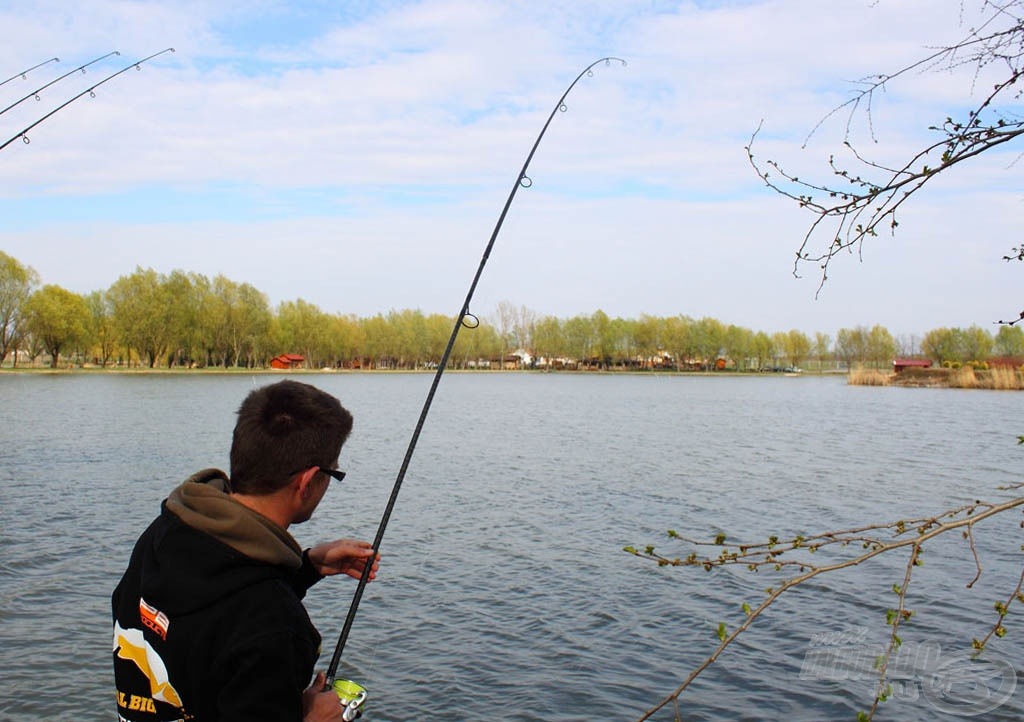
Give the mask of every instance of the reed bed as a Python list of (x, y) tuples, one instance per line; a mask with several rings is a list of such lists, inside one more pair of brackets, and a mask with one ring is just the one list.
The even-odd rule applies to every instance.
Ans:
[(1024, 390), (1024, 370), (1007, 367), (997, 367), (990, 369), (975, 369), (969, 365), (955, 369), (942, 368), (934, 369), (906, 369), (897, 374), (876, 369), (854, 368), (848, 375), (849, 385), (884, 386), (939, 387), (965, 389), (1009, 390)]
[(868, 369), (861, 367), (856, 367), (849, 372), (848, 380), (848, 384), (853, 385), (876, 386), (889, 386), (895, 374), (888, 372), (884, 372), (877, 369)]
[(1024, 377), (1020, 370), (1006, 367), (997, 367), (985, 370), (976, 370), (970, 367), (964, 367), (951, 372), (949, 386), (956, 388), (972, 388), (996, 390), (1024, 390)]

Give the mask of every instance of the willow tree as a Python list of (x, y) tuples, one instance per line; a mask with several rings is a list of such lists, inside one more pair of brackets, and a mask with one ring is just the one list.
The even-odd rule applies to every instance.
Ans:
[(140, 358), (145, 358), (149, 367), (155, 367), (157, 360), (167, 352), (175, 338), (176, 299), (169, 292), (166, 276), (153, 270), (137, 267), (135, 272), (117, 279), (107, 291), (113, 322), (121, 342), (126, 347), (137, 352)]
[(1024, 328), (1017, 326), (1002, 325), (999, 329), (994, 340), (995, 347), (995, 352), (1001, 356), (1014, 357), (1024, 357)]
[(318, 368), (329, 354), (331, 323), (331, 317), (316, 305), (301, 298), (294, 301), (286, 301), (279, 304), (276, 315), (278, 340), (281, 354), (299, 352), (305, 357), (308, 368)]
[(795, 367), (802, 366), (811, 353), (812, 343), (809, 337), (801, 331), (794, 329), (787, 332), (780, 332), (777, 338), (773, 339), (778, 350), (787, 361), (790, 366)]
[(272, 314), (267, 296), (248, 283), (237, 283), (219, 274), (212, 280), (208, 301), (210, 309), (210, 337), (216, 356), (225, 368), (231, 363), (237, 367), (245, 360), (247, 366), (254, 366), (258, 350), (266, 352), (270, 345), (267, 339), (271, 325)]
[(4, 252), (0, 251), (0, 365), (11, 351), (16, 351), (18, 344), (25, 333), (24, 316), (24, 306), (39, 281), (39, 276), (32, 268), (24, 265)]
[(550, 368), (554, 359), (566, 356), (566, 346), (562, 329), (562, 322), (556, 317), (548, 315), (542, 317), (536, 322), (533, 333), (534, 353), (537, 357), (545, 359)]
[(86, 298), (86, 302), (89, 308), (91, 316), (89, 339), (93, 352), (99, 360), (101, 366), (105, 367), (113, 355), (116, 343), (116, 333), (113, 323), (109, 299), (105, 291), (93, 291)]
[(68, 348), (73, 348), (87, 340), (92, 320), (92, 314), (85, 297), (56, 285), (49, 284), (34, 292), (26, 302), (24, 311), (27, 329), (35, 337), (50, 356), (52, 368), (58, 368), (61, 352)]

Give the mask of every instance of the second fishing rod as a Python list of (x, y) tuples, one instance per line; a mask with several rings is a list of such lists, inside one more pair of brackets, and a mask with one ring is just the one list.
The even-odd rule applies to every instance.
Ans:
[[(569, 85), (559, 99), (533, 144), (517, 176), (492, 232), (461, 308), (429, 389), (372, 544), (373, 552), (378, 552), (434, 397), (461, 327), (476, 328), (479, 324), (479, 319), (470, 312), (471, 301), (507, 214), (519, 189), (532, 185), (527, 170), (548, 128), (556, 115), (567, 110), (565, 99), (583, 76), (592, 76), (594, 67), (603, 64), (607, 66), (615, 62), (625, 66), (626, 61), (616, 57), (606, 57), (590, 63)], [(365, 688), (355, 682), (336, 678), (337, 670), (370, 574), (371, 564), (367, 564), (356, 589), (326, 674), (328, 686), (332, 686), (353, 714), (345, 719), (353, 719), (356, 711), (366, 698)]]
[[(174, 48), (167, 48), (145, 58), (138, 60), (127, 65), (75, 95), (33, 122), (11, 137), (0, 145), (0, 152), (19, 138), (26, 144), (30, 143), (28, 132), (76, 101), (87, 94), (94, 97), (96, 89), (110, 81), (134, 67), (140, 71), (143, 64), (152, 59), (169, 52), (175, 52)], [(84, 68), (107, 57), (118, 53), (114, 51), (92, 61), (78, 68), (43, 86), (3, 111), (4, 112), (63, 78), (77, 71), (84, 72)]]

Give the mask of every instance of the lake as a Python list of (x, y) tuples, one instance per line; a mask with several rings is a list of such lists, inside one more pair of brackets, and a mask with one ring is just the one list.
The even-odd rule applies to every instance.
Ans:
[[(996, 487), (1021, 482), (1024, 395), (1006, 392), (847, 386), (843, 378), (511, 373), (445, 374), (385, 536), (380, 576), (367, 590), (343, 658), (341, 673), (365, 684), (371, 693), (364, 719), (635, 720), (662, 699), (715, 649), (717, 624), (738, 625), (743, 602), (758, 604), (773, 576), (736, 567), (714, 570), (663, 568), (625, 553), (622, 547), (652, 545), (675, 557), (690, 549), (667, 539), (668, 528), (698, 538), (755, 541), (929, 515), (978, 499), (1001, 500), (1015, 495)], [(235, 411), (247, 391), (282, 377), (265, 374), (0, 374), (0, 720), (114, 720), (109, 599), (134, 543), (169, 491), (192, 472), (210, 466), (226, 467)], [(875, 686), (863, 675), (808, 675), (807, 656), (827, 633), (848, 633), (840, 652), (851, 655), (887, 640), (886, 609), (896, 601), (890, 587), (903, 579), (905, 558), (881, 559), (815, 581), (783, 597), (680, 698), (685, 720), (851, 720), (870, 706)], [(372, 539), (431, 380), (424, 374), (343, 373), (294, 376), (337, 395), (355, 416), (355, 428), (338, 464), (349, 476), (330, 489), (313, 520), (290, 530), (304, 547), (341, 535)], [(1007, 598), (1021, 576), (1021, 514), (1016, 509), (978, 526), (974, 535), (984, 574), (967, 590), (976, 570), (968, 544), (958, 536), (930, 543), (907, 596), (915, 615), (900, 632), (906, 648), (934, 650), (963, 669), (971, 638), (984, 636), (995, 620), (993, 603)], [(922, 679), (906, 679), (876, 720), (955, 720), (974, 708), (953, 705), (955, 693), (924, 695)], [(333, 577), (310, 590), (306, 606), (325, 639), (320, 668), (329, 660), (356, 582)], [(1007, 636), (989, 648), (1017, 676), (1024, 674), (1019, 614), (1010, 613)], [(1024, 683), (982, 716), (987, 720), (1019, 720), (1024, 714)], [(670, 707), (653, 719), (673, 720)]]

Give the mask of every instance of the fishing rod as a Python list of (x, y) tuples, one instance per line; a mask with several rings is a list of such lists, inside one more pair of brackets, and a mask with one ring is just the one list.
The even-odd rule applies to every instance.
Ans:
[(30, 72), (51, 62), (60, 62), (59, 58), (54, 57), (20, 72), (1, 82), (0, 81), (0, 86), (4, 85), (20, 77), (23, 79), (27, 79), (27, 74)]
[(31, 97), (35, 97), (37, 101), (41, 99), (38, 94), (63, 79), (79, 71), (85, 74), (85, 68), (113, 55), (120, 55), (119, 51), (112, 51), (64, 74), (28, 94), (19, 100), (0, 111), (0, 116)]
[(125, 72), (133, 67), (141, 71), (141, 65), (151, 59), (168, 52), (175, 52), (174, 48), (168, 48), (130, 64), (106, 77), (99, 82), (81, 92), (37, 120), (9, 139), (0, 146), (0, 152), (20, 137), (27, 145), (30, 141), (27, 135), (28, 132), (61, 110), (88, 93), (95, 98), (95, 89)]
[[(469, 312), (470, 303), (508, 211), (520, 187), (529, 187), (533, 184), (526, 172), (549, 126), (557, 113), (568, 111), (564, 101), (581, 78), (593, 75), (593, 68), (603, 62), (607, 67), (614, 61), (626, 66), (626, 61), (616, 57), (605, 57), (593, 62), (580, 73), (564, 92), (552, 111), (535, 141), (514, 183), (487, 244), (438, 366), (379, 525), (372, 547), (374, 555), (378, 552), (407, 470), (441, 378), (446, 367), (458, 334), (463, 326), (472, 329), (479, 326), (479, 319)], [(334, 652), (326, 673), (328, 687), (333, 687), (347, 708), (345, 719), (354, 719), (357, 709), (365, 699), (365, 689), (350, 680), (335, 680), (337, 668), (373, 565), (368, 562), (365, 566), (354, 595)]]

